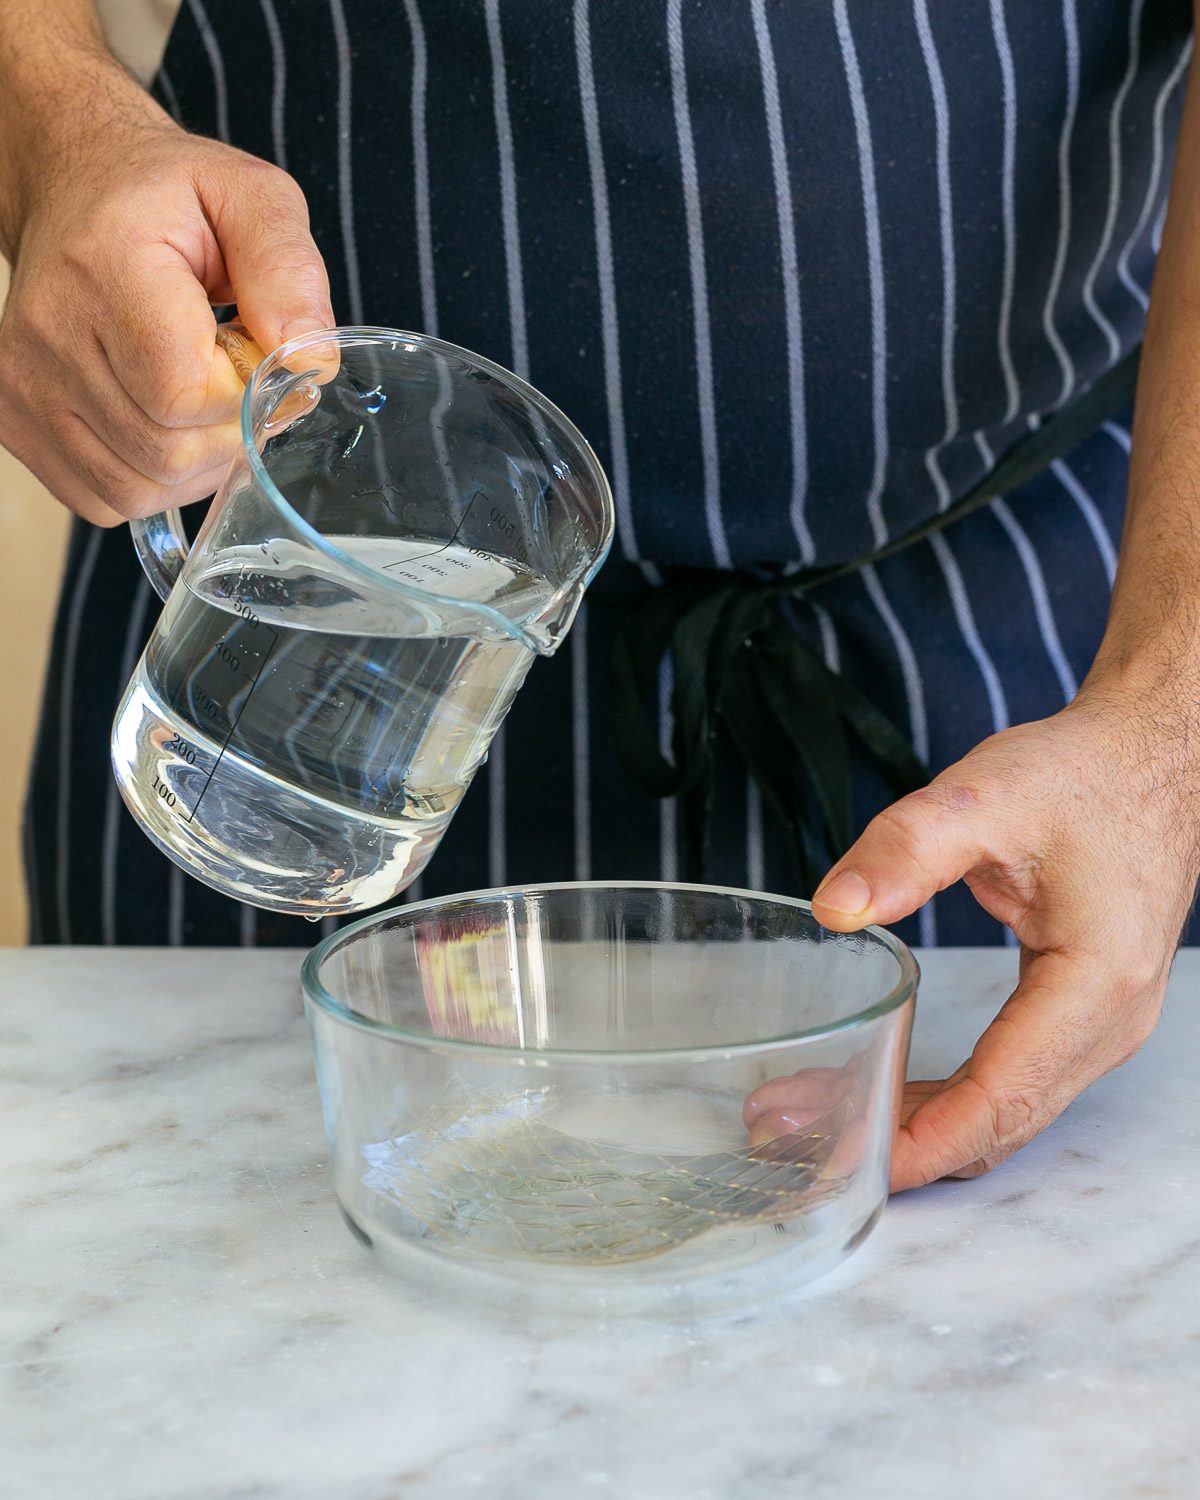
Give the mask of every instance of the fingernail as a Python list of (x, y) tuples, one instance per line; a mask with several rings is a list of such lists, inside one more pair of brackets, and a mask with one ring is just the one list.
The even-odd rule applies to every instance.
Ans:
[(815, 894), (813, 900), (834, 911), (847, 915), (858, 915), (866, 909), (871, 901), (871, 888), (865, 879), (854, 870), (842, 870), (822, 884)]
[(748, 1147), (752, 1151), (768, 1143), (776, 1138), (777, 1133), (772, 1126), (764, 1122), (759, 1122), (750, 1128), (748, 1135)]
[(281, 338), (284, 343), (308, 333), (327, 328), (328, 324), (316, 318), (297, 318), (284, 325), (281, 330)]

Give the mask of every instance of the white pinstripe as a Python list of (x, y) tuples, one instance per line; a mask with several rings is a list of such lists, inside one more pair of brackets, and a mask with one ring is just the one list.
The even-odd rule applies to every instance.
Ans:
[(59, 729), (57, 753), (56, 841), (57, 845), (56, 900), (59, 941), (65, 944), (71, 943), (70, 904), (70, 833), (71, 759), (73, 716), (73, 695), (76, 690), (75, 672), (79, 640), (90, 587), (105, 532), (94, 527), (88, 534), (78, 574), (75, 580), (68, 610), (59, 693)]
[(989, 702), (993, 733), (1008, 727), (1010, 720), (1006, 696), (997, 670), (979, 635), (962, 575), (952, 549), (944, 534), (935, 532), (930, 538), (931, 546), (946, 583), (958, 627), (983, 679)]
[(990, 471), (995, 465), (994, 454), (983, 432), (977, 431), (974, 435), (974, 440), (984, 464), (985, 471)]
[(352, 168), (352, 59), (347, 25), (342, 0), (328, 0), (335, 38), (338, 78), (337, 109), (337, 144), (339, 213), (346, 267), (348, 305), (351, 322), (357, 325), (363, 322), (360, 276), (354, 222)]
[(168, 73), (165, 67), (160, 67), (157, 80), (165, 98), (168, 109), (177, 122), (182, 123), (179, 104), (175, 89)]
[[(913, 747), (923, 760), (929, 758), (929, 729), (926, 722), (926, 705), (921, 677), (911, 645), (887, 601), (872, 564), (862, 570), (868, 595), (873, 588), (877, 595), (873, 601), (891, 635), (900, 663), (909, 710), (909, 724)], [(813, 610), (820, 633), (820, 647), (827, 668), (833, 672), (841, 671), (841, 653), (837, 643), (837, 632), (828, 611), (821, 604), (813, 603)], [(925, 948), (933, 948), (938, 940), (938, 907), (934, 896), (916, 912), (916, 930)]]
[[(888, 600), (874, 564), (869, 564), (860, 571), (867, 593), (889, 632), (901, 667), (909, 715), (910, 733), (914, 750), (921, 761), (927, 762), (929, 755), (928, 725), (921, 672), (911, 644)], [(920, 944), (933, 947), (936, 943), (936, 918), (933, 897), (918, 911), (918, 927)]]
[[(438, 387), (438, 396), (430, 412), (429, 429), (438, 462), (438, 470), (442, 474), (447, 516), (453, 514), (458, 492), (458, 483), (454, 470), (454, 465), (446, 443), (444, 419), (452, 399), (452, 388), (446, 360), (439, 355), (436, 360)], [(404, 889), (405, 901), (412, 903), (421, 900), (422, 878), (419, 876)], [(431, 280), (428, 311), (432, 313), (434, 327), (436, 328), (436, 303), (433, 296), (434, 288)], [(489, 810), (494, 803), (494, 794), (491, 789), (492, 762), (489, 753), (488, 764)], [(503, 809), (501, 809), (500, 833), (503, 837)], [(501, 771), (503, 775), (503, 747), (500, 748)], [(503, 799), (503, 787), (500, 794)]]
[[(529, 379), (529, 367), (514, 152), (508, 104), (502, 35), (499, 14), (499, 0), (485, 0), (485, 20), (492, 72), (493, 106), (500, 174), (500, 191), (513, 371), (524, 379)], [(502, 725), (491, 743), (488, 761), (489, 814), (489, 883), (498, 886), (506, 883), (506, 735)]]
[(435, 271), (433, 259), (426, 122), (427, 56), (425, 34), (416, 0), (404, 0), (404, 8), (410, 32), (413, 56), (412, 71), (411, 125), (413, 140), (414, 209), (419, 277), (421, 289), (423, 330), (432, 336), (437, 336), (437, 313)]
[(1144, 0), (1132, 0), (1128, 39), (1129, 55), (1126, 71), (1110, 112), (1109, 127), (1109, 194), (1101, 239), (1083, 286), (1083, 300), (1094, 321), (1104, 334), (1109, 346), (1110, 363), (1115, 363), (1121, 355), (1120, 340), (1115, 328), (1099, 307), (1095, 298), (1095, 283), (1101, 267), (1110, 249), (1120, 202), (1121, 174), (1120, 125), (1124, 104), (1135, 79), (1139, 63), (1140, 31)]
[(830, 672), (840, 675), (841, 669), (840, 651), (835, 627), (831, 616), (824, 607), (810, 600), (817, 621), (822, 643), (822, 653), (825, 665)]
[(1080, 510), (1097, 546), (1110, 588), (1114, 581), (1117, 562), (1116, 549), (1095, 503), (1077, 477), (1062, 460), (1056, 460), (1050, 465), (1051, 471), (1071, 496)]
[(699, 186), (689, 105), (681, 17), (681, 0), (667, 0), (667, 31), (672, 95), (687, 231), (699, 417), (703, 471), (704, 507), (709, 544), (716, 568), (730, 568), (731, 559), (721, 516), (719, 463), (712, 361), (711, 331)]
[(42, 943), (45, 939), (45, 926), (40, 908), (40, 894), (43, 890), (38, 862), (37, 838), (33, 829), (25, 825), (21, 835), (21, 849), (26, 892), (34, 896), (27, 917), (26, 940), (30, 945)]
[(944, 80), (929, 20), (927, 0), (914, 0), (914, 11), (922, 53), (928, 76), (934, 106), (940, 238), (943, 272), (942, 379), (945, 425), (941, 442), (926, 451), (925, 463), (937, 495), (939, 510), (946, 510), (952, 498), (940, 465), (938, 450), (952, 441), (959, 431), (959, 416), (954, 371), (954, 344), (956, 305), (956, 277), (952, 198), (949, 163), (949, 112)]
[(997, 499), (990, 502), (990, 508), (1000, 522), (1015, 547), (1026, 575), (1042, 640), (1059, 683), (1065, 702), (1070, 702), (1077, 690), (1077, 683), (1065, 656), (1054, 619), (1043, 573), (1036, 552), (1027, 535), (1013, 515), (1006, 501)]
[(183, 945), (184, 935), (185, 894), (185, 882), (182, 868), (172, 863), (169, 870), (168, 891), (168, 941), (170, 946), (179, 947)]
[(841, 668), (840, 652), (835, 628), (831, 617), (824, 607), (814, 602), (812, 606), (821, 636), (823, 656), (827, 670), (840, 675)]
[[(117, 793), (114, 782), (106, 800), (105, 824), (102, 848), (101, 897), (103, 942), (115, 945), (115, 910), (118, 819)], [(272, 120), (276, 163), (286, 171), (283, 124), (285, 66), (282, 38), (271, 0), (259, 0), (269, 33), (273, 62)], [(168, 874), (168, 911), (167, 934), (169, 946), (183, 946), (185, 888), (182, 869), (171, 862)], [(149, 599), (148, 580), (142, 578), (133, 604), (128, 624), (120, 680), (126, 683), (133, 672), (133, 659)], [(181, 123), (178, 99), (164, 67), (159, 73), (159, 82), (172, 114)], [(209, 52), (215, 80), (220, 77), (219, 97), (224, 97), (225, 85), (223, 62), (218, 45), (209, 28), (214, 50)], [(226, 115), (224, 130), (219, 130), (223, 139), (228, 139), (228, 121)]]
[(763, 838), (763, 817), (761, 792), (749, 772), (746, 777), (746, 840), (747, 886), (755, 890), (763, 890), (765, 886), (765, 868)]
[(227, 87), (222, 55), (211, 24), (201, 0), (187, 0), (188, 4), (210, 64), (213, 79), (217, 133), (222, 141), (229, 142), (228, 102)]
[(1062, 372), (1062, 386), (1055, 405), (1060, 405), (1067, 400), (1075, 384), (1075, 367), (1055, 325), (1055, 309), (1065, 268), (1071, 229), (1072, 202), (1070, 172), (1070, 149), (1079, 97), (1079, 49), (1076, 0), (1063, 0), (1063, 18), (1066, 47), (1068, 93), (1066, 110), (1059, 139), (1058, 158), (1059, 198), (1059, 231), (1053, 270), (1043, 310), (1043, 328)]
[(982, 474), (987, 474), (994, 466), (994, 455), (983, 430), (976, 430), (972, 435), (972, 439), (980, 456), (983, 466)]
[[(882, 546), (889, 540), (881, 503), (888, 462), (888, 440), (886, 398), (886, 367), (887, 337), (880, 223), (872, 141), (862, 78), (845, 0), (834, 0), (834, 15), (855, 127), (868, 255), (873, 341), (872, 376), (872, 401), (874, 440), (874, 471), (866, 505), (876, 547)], [(892, 638), (900, 662), (907, 697), (913, 745), (920, 759), (928, 757), (928, 727), (920, 672), (911, 643), (890, 606), (873, 564), (861, 570), (867, 593)], [(932, 901), (918, 913), (921, 942), (931, 946), (936, 940), (936, 921)]]
[(588, 0), (574, 0), (574, 27), (581, 110), (591, 187), (601, 321), (601, 332), (611, 471), (618, 532), (622, 554), (630, 561), (637, 560), (638, 552), (630, 499), (629, 472), (623, 404), (619, 331), (608, 196), (592, 59)]
[(758, 53), (776, 200), (787, 346), (792, 473), (790, 516), (803, 563), (811, 564), (817, 554), (805, 515), (808, 475), (806, 402), (800, 294), (800, 281), (795, 234), (794, 213), (783, 128), (777, 69), (763, 0), (750, 0)]
[(1165, 229), (1165, 223), (1168, 207), (1168, 202), (1164, 199), (1155, 219), (1151, 237), (1151, 247), (1156, 257), (1160, 251), (1162, 240)]
[[(100, 895), (102, 942), (106, 945), (116, 945), (116, 928), (117, 863), (121, 802), (115, 778), (110, 778), (106, 792), (101, 851)], [(143, 576), (138, 582), (130, 608), (119, 671), (119, 680), (123, 685), (130, 680), (137, 660), (139, 645), (152, 592), (148, 579)]]
[[(998, 731), (1008, 724), (1008, 707), (1002, 685), (990, 657), (977, 634), (967, 592), (961, 582), (961, 577), (951, 550), (947, 547), (955, 572), (959, 577), (959, 585), (962, 589), (963, 616), (960, 616), (953, 589), (951, 589), (952, 604), (969, 650), (975, 655), (975, 650), (967, 633), (963, 628), (963, 619), (967, 619), (983, 659), (975, 657), (985, 678), (985, 684), (989, 683), (988, 672), (989, 667), (994, 677), (997, 695), (994, 699), (992, 689), (988, 686), (989, 701), (992, 705), (994, 730)], [(991, 471), (995, 466), (994, 453), (982, 432), (976, 432), (975, 441), (984, 463), (985, 471)], [(996, 712), (997, 702), (1001, 708), (1004, 723), (1000, 722), (1001, 715)], [(983, 664), (984, 659), (987, 663), (987, 669)]]
[[(660, 814), (660, 879), (670, 882), (678, 880), (677, 829), (677, 810), (675, 797), (664, 797), (659, 800)], [(673, 757), (672, 745), (673, 717), (671, 700), (673, 689), (673, 668), (670, 656), (666, 654), (660, 664), (658, 675), (658, 721), (660, 754), (670, 761)]]
[[(303, 708), (290, 719), (280, 741), (280, 748), (287, 756), (295, 773), (296, 784), (306, 785), (308, 774), (300, 749), (301, 737), (307, 734), (312, 723), (321, 712), (326, 700), (313, 691), (302, 698)], [(298, 634), (286, 641), (274, 659), (273, 671), (281, 674), (290, 667), (290, 659), (299, 654), (303, 647), (304, 637)], [(326, 695), (334, 696), (344, 679), (346, 668), (335, 668), (325, 686)]]
[(1102, 430), (1115, 442), (1121, 447), (1127, 457), (1131, 452), (1131, 440), (1129, 432), (1122, 428), (1114, 422), (1105, 422)]
[(574, 798), (574, 860), (575, 880), (590, 880), (591, 858), (589, 719), (588, 709), (587, 606), (586, 601), (580, 608), (571, 627), (572, 738)]
[(1002, 214), (1004, 250), (1002, 296), (998, 334), (998, 351), (1007, 393), (1007, 405), (1003, 421), (1010, 422), (1015, 417), (1020, 401), (1020, 389), (1011, 352), (1010, 337), (1015, 278), (1016, 237), (1014, 180), (1017, 109), (1015, 71), (1004, 9), (1003, 0), (990, 0), (992, 31), (1001, 70), (1003, 103)]
[(880, 222), (872, 140), (860, 68), (847, 12), (846, 0), (834, 0), (834, 15), (855, 127), (867, 247), (872, 326), (872, 409), (874, 448), (873, 472), (866, 504), (875, 546), (882, 547), (889, 539), (882, 511), (882, 495), (888, 463), (888, 439), (886, 397), (887, 337)]
[[(438, 354), (435, 359), (437, 372), (438, 396), (431, 409), (429, 421), (429, 429), (442, 479), (447, 515), (453, 515), (459, 491), (455, 468), (446, 440), (444, 419), (452, 401), (452, 387), (446, 359)], [(434, 327), (426, 331), (433, 332), (436, 327), (437, 310), (432, 283), (428, 311), (431, 315)], [(381, 473), (381, 484), (385, 479)]]
[(499, 159), (501, 202), (513, 370), (523, 379), (529, 379), (526, 322), (513, 143), (507, 96), (503, 42), (499, 14), (499, 0), (485, 0), (485, 13), (492, 74), (494, 116)]
[(1149, 222), (1159, 192), (1164, 158), (1164, 116), (1167, 102), (1187, 67), (1192, 55), (1194, 39), (1190, 34), (1183, 45), (1179, 58), (1158, 95), (1153, 112), (1153, 149), (1151, 173), (1142, 207), (1135, 228), (1123, 248), (1118, 260), (1118, 275), (1123, 284), (1144, 310), (1148, 309), (1148, 294), (1132, 277), (1129, 261)]
[(269, 36), (272, 59), (273, 79), (271, 109), (273, 148), (276, 163), (281, 169), (287, 170), (285, 117), (286, 67), (285, 46), (273, 0), (259, 0), (260, 5)]
[(913, 647), (888, 601), (874, 563), (862, 567), (861, 574), (866, 590), (890, 635), (900, 663), (908, 706), (911, 738), (915, 752), (922, 761), (927, 760), (929, 752), (928, 728), (921, 673)]

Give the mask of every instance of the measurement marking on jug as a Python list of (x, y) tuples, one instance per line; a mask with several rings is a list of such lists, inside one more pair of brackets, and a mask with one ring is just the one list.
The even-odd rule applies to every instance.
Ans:
[(177, 734), (169, 739), (164, 747), (164, 751), (172, 751), (192, 767), (196, 764), (196, 756), (195, 751), (187, 741)]
[(211, 719), (217, 719), (223, 712), (221, 706), (218, 701), (202, 688), (194, 687), (190, 701), (195, 709)]
[[(260, 627), (271, 638), (247, 687), (238, 709), (221, 740), (218, 752), (190, 811), (184, 815), (183, 821), (191, 823), (219, 767), (249, 701), (266, 668), (279, 639), (279, 633), (256, 616), (239, 609), (243, 617), (242, 624), (256, 630)], [(234, 647), (224, 638), (212, 648), (210, 659), (222, 664), (233, 677), (243, 677), (250, 660), (243, 646)], [(196, 764), (195, 749), (177, 733), (164, 748), (175, 752), (189, 767)], [(212, 718), (222, 711), (222, 705), (205, 691), (197, 689), (196, 696), (201, 707)], [(173, 793), (167, 805), (174, 807), (175, 801)]]
[(256, 629), (260, 622), (259, 618), (250, 607), (240, 600), (233, 600), (231, 608), (244, 619), (251, 629)]
[[(476, 503), (485, 493), (480, 489), (476, 489), (450, 537), (428, 551), (409, 555), (395, 562), (383, 564), (381, 571), (405, 568), (439, 555), (455, 544), (463, 527)], [(397, 576), (406, 577), (418, 584), (424, 582), (420, 574), (407, 575), (402, 573)], [(432, 566), (429, 570), (445, 577), (449, 575)], [(461, 562), (457, 562), (458, 567), (465, 566)], [(477, 549), (467, 548), (473, 552)], [(446, 561), (457, 561), (452, 558)]]

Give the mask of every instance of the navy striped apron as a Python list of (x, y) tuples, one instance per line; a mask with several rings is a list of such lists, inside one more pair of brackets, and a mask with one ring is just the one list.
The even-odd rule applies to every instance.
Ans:
[[(420, 328), (484, 353), (527, 377), (582, 426), (614, 480), (618, 541), (561, 653), (536, 665), (432, 864), (408, 898), (509, 882), (585, 878), (674, 878), (678, 870), (676, 808), (631, 786), (615, 752), (605, 687), (612, 640), (625, 600), (669, 565), (730, 569), (833, 562), (885, 544), (966, 494), (1022, 434), (1109, 368), (1141, 337), (1192, 40), (1188, 0), (897, 0), (197, 0), (185, 0), (155, 91), (180, 121), (284, 165), (304, 187), (340, 321)], [(1057, 711), (1075, 692), (1101, 636), (1120, 532), (1129, 442), (1127, 421), (1114, 420), (1032, 482), (934, 537), (795, 606), (793, 626), (828, 666), (871, 695), (936, 771), (996, 729)], [(75, 526), (28, 805), (26, 848), (35, 942), (310, 944), (311, 925), (235, 904), (188, 878), (156, 852), (125, 813), (107, 768), (108, 722), (158, 608), (124, 534)], [(723, 748), (709, 878), (782, 892), (796, 887), (786, 845), (744, 767)], [(944, 892), (899, 930), (921, 943), (998, 943), (1006, 936), (961, 887)], [(855, 822), (860, 828), (888, 797), (870, 765), (855, 765)], [(659, 738), (670, 743), (670, 665), (659, 676)]]

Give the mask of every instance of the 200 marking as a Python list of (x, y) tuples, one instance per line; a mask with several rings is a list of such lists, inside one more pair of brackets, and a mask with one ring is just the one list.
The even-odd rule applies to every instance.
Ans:
[(189, 765), (194, 766), (196, 762), (195, 750), (178, 734), (168, 740), (164, 748), (167, 751), (174, 751)]

